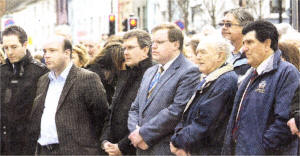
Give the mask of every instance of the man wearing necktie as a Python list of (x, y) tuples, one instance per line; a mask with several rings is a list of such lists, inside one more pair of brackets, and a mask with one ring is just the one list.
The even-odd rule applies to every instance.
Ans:
[(247, 57), (248, 61), (252, 68), (246, 73), (246, 77), (242, 82), (236, 94), (233, 108), (227, 128), (222, 153), (226, 155), (264, 155), (271, 154), (277, 155), (281, 154), (292, 155), (296, 154), (297, 150), (297, 143), (294, 137), (292, 136), (286, 123), (289, 118), (289, 108), (292, 99), (299, 84), (299, 73), (297, 69), (288, 62), (282, 61), (280, 57), (281, 53), (278, 47), (278, 33), (275, 27), (272, 23), (265, 21), (256, 21), (247, 25), (242, 32), (244, 35), (243, 41), (244, 51)]
[(147, 70), (144, 75), (136, 99), (132, 104), (129, 112), (128, 127), (131, 133), (129, 137), (132, 143), (137, 149), (137, 155), (170, 155), (169, 141), (174, 129), (180, 118), (185, 106), (199, 82), (199, 70), (194, 64), (186, 59), (181, 53), (183, 46), (183, 35), (180, 29), (176, 25), (168, 23), (156, 26), (152, 31), (152, 54), (153, 60), (159, 63), (159, 64), (152, 67)]

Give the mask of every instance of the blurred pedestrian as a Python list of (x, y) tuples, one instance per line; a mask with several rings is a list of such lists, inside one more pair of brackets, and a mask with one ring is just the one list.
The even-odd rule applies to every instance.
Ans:
[(6, 60), (5, 55), (3, 51), (2, 45), (0, 45), (0, 65), (3, 64), (5, 64), (5, 58)]
[(279, 44), (279, 49), (280, 49), (282, 53), (282, 57), (284, 61), (287, 61), (293, 64), (298, 70), (299, 72), (300, 70), (300, 52), (297, 48), (297, 47), (292, 44), (281, 42)]
[(278, 33), (275, 26), (271, 23), (266, 21), (256, 21), (244, 27), (242, 32), (244, 35), (243, 41), (244, 51), (248, 59), (248, 63), (251, 65), (251, 69), (246, 73), (246, 77), (237, 91), (234, 104), (233, 109), (226, 132), (224, 145), (222, 154), (228, 155), (269, 155), (267, 154), (277, 155), (281, 154), (292, 155), (296, 154), (297, 148), (288, 148), (291, 143), (293, 138), (286, 123), (289, 118), (289, 108), (297, 87), (299, 86), (299, 71), (291, 64), (281, 59), (281, 53), (278, 47)]
[(85, 46), (80, 44), (76, 44), (78, 45), (73, 46), (72, 55), (72, 60), (75, 66), (76, 65), (78, 67), (85, 68), (87, 65), (89, 61), (89, 57), (87, 53), (87, 50)]
[(28, 137), (28, 120), (34, 98), (36, 93), (37, 84), (39, 77), (48, 71), (46, 66), (33, 59), (30, 52), (27, 49), (28, 40), (26, 32), (20, 26), (13, 25), (5, 29), (2, 34), (3, 38), (3, 48), (7, 56), (6, 64), (0, 66), (1, 86), (1, 134), (1, 155), (19, 155), (23, 154), (29, 155), (34, 154), (34, 149), (27, 148), (27, 145), (30, 144)]
[(91, 62), (87, 67), (87, 69), (96, 73), (99, 75), (106, 91), (108, 103), (111, 104), (112, 100), (112, 96), (113, 96), (116, 84), (120, 70), (124, 68), (124, 55), (123, 51), (122, 44), (117, 42), (109, 42), (95, 58)]
[(72, 45), (70, 41), (60, 36), (55, 36), (48, 39), (48, 42), (43, 46), (46, 65), (51, 71), (40, 78), (38, 84), (37, 95), (35, 98), (30, 118), (31, 120), (31, 139), (37, 141), (36, 155), (96, 155), (100, 154), (100, 144), (99, 140), (102, 127), (103, 129), (104, 120), (108, 112), (108, 107), (104, 89), (100, 79), (97, 74), (75, 66), (71, 61)]
[(104, 131), (101, 139), (102, 140), (102, 146), (109, 155), (135, 155), (136, 153), (135, 147), (131, 144), (128, 138), (129, 132), (127, 125), (128, 117), (128, 112), (133, 101), (136, 97), (143, 75), (146, 70), (153, 65), (151, 57), (151, 40), (150, 36), (146, 31), (136, 29), (131, 31), (126, 32), (124, 36), (124, 42), (123, 46), (125, 50), (124, 52), (125, 62), (126, 66), (127, 66), (126, 70), (122, 70), (118, 78), (116, 89), (111, 106), (111, 111), (110, 116)]
[(231, 112), (234, 98), (237, 87), (237, 76), (233, 69), (233, 65), (226, 63), (226, 59), (231, 54), (230, 43), (221, 37), (205, 37), (199, 44), (197, 51), (197, 57), (199, 64), (199, 69), (201, 73), (201, 79), (202, 79), (192, 97), (187, 104), (184, 112), (182, 116), (182, 119), (175, 129), (175, 134), (171, 137), (170, 149), (173, 154), (180, 155), (185, 155), (189, 154), (194, 155), (220, 155), (222, 148), (227, 125)]
[(97, 56), (100, 51), (101, 48), (99, 44), (93, 39), (89, 36), (85, 37), (87, 38), (81, 39), (79, 43), (85, 46), (87, 49), (89, 57), (90, 62), (91, 61)]
[(183, 46), (184, 37), (181, 30), (176, 25), (167, 23), (156, 26), (152, 31), (152, 57), (158, 64), (148, 69), (145, 73), (135, 100), (132, 104), (129, 112), (128, 125), (130, 132), (129, 138), (131, 142), (137, 149), (137, 155), (170, 155), (169, 141), (175, 127), (179, 121), (185, 106), (199, 81), (199, 70), (194, 64), (189, 61), (181, 54)]
[(299, 89), (299, 85), (295, 93), (291, 103), (290, 110), (290, 119), (287, 124), (289, 126), (290, 130), (293, 135), (297, 135), (300, 139), (300, 130), (299, 132), (300, 124), (300, 107), (299, 102), (300, 104), (299, 99), (300, 99), (299, 95), (300, 95)]
[(193, 39), (189, 42), (188, 42), (187, 46), (184, 47), (184, 50), (183, 50), (186, 57), (188, 59), (194, 63), (197, 64), (196, 53), (196, 49), (199, 43), (199, 40), (197, 39)]
[(231, 41), (231, 43), (234, 47), (234, 49), (231, 54), (231, 55), (228, 59), (229, 63), (233, 64), (234, 68), (235, 73), (236, 72), (238, 76), (241, 76), (245, 74), (250, 67), (251, 66), (247, 63), (247, 59), (244, 52), (241, 50), (243, 44), (242, 41), (243, 37), (242, 30), (247, 24), (254, 21), (254, 19), (252, 15), (247, 11), (243, 8), (236, 8), (225, 12), (225, 15), (221, 23), (218, 24), (222, 27), (222, 33), (223, 37)]

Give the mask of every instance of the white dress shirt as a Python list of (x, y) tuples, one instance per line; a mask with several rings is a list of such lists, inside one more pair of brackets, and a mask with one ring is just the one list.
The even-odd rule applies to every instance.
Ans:
[(45, 100), (44, 109), (41, 120), (41, 127), (40, 136), (38, 140), (38, 143), (43, 146), (45, 145), (54, 144), (58, 144), (59, 142), (57, 134), (57, 132), (55, 120), (55, 116), (60, 96), (62, 92), (67, 77), (72, 66), (72, 63), (69, 63), (69, 64), (61, 74), (57, 77), (56, 77), (54, 72), (52, 71), (50, 72), (48, 76), (50, 80), (50, 82)]

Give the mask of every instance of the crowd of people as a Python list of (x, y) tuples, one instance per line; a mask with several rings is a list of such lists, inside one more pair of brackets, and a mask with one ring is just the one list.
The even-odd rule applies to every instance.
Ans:
[(300, 147), (300, 105), (299, 100), (300, 72), (300, 34), (285, 23), (276, 25), (264, 20), (256, 20), (245, 8), (236, 8), (225, 12), (222, 20), (219, 24), (219, 31), (210, 26), (203, 28), (202, 32), (191, 37), (186, 37), (177, 25), (170, 23), (159, 24), (152, 29), (151, 33), (138, 29), (127, 31), (121, 36), (112, 36), (101, 46), (95, 42), (83, 41), (73, 45), (72, 40), (61, 32), (53, 34), (43, 45), (43, 56), (33, 56), (27, 47), (28, 41), (27, 35), (21, 26), (13, 25), (6, 28), (2, 34), (2, 47), (0, 51), (1, 103), (1, 155), (174, 155), (282, 155), (297, 155)]

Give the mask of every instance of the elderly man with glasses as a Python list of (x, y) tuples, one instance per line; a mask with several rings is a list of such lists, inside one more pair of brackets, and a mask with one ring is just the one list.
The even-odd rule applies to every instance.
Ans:
[(237, 9), (232, 9), (224, 13), (225, 16), (219, 24), (222, 28), (222, 33), (223, 37), (229, 40), (234, 47), (234, 49), (231, 53), (231, 55), (228, 59), (227, 62), (231, 63), (234, 67), (234, 71), (240, 76), (245, 74), (246, 72), (250, 67), (251, 66), (247, 64), (247, 59), (245, 55), (242, 50), (242, 42), (243, 36), (242, 31), (243, 27), (247, 25), (250, 22), (254, 21), (254, 19), (251, 14), (244, 9), (242, 8), (235, 8)]

